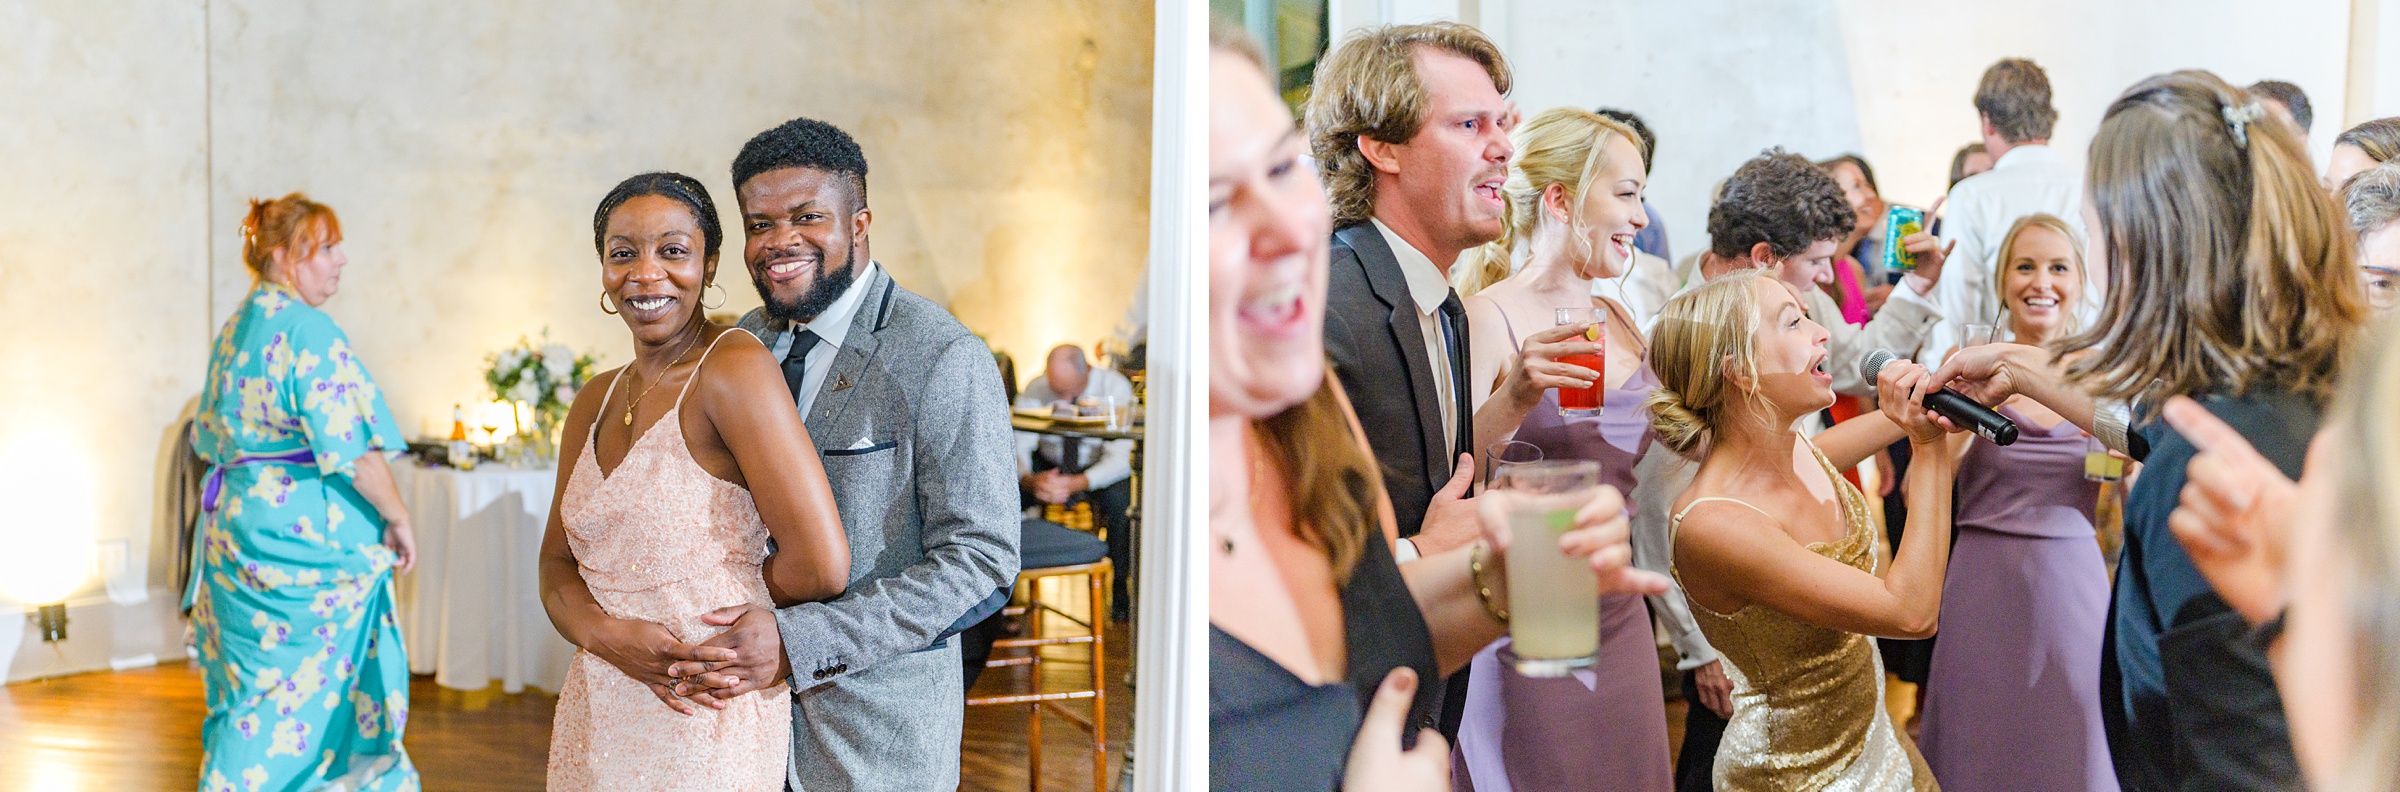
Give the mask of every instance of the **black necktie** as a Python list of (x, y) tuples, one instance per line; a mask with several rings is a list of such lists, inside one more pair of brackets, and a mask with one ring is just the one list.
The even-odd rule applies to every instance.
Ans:
[(812, 330), (800, 329), (794, 339), (789, 352), (782, 362), (781, 367), (785, 383), (793, 395), (796, 404), (800, 398), (804, 380), (807, 356), (821, 340)]
[(1473, 448), (1473, 426), (1467, 387), (1468, 380), (1467, 359), (1465, 348), (1467, 341), (1467, 324), (1461, 301), (1453, 289), (1439, 308), (1449, 367), (1451, 393), (1456, 419), (1456, 433), (1450, 460), (1454, 465), (1457, 455), (1471, 453)]
[(1061, 474), (1072, 475), (1083, 473), (1086, 467), (1084, 457), (1085, 439), (1076, 437), (1065, 437), (1060, 439), (1061, 447), (1061, 458), (1058, 463)]

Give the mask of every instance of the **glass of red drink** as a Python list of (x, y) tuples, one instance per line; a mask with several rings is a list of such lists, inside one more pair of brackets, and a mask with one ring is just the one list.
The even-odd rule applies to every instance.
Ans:
[[(1602, 414), (1605, 365), (1603, 352), (1560, 356), (1560, 362), (1587, 368), (1600, 375), (1591, 387), (1577, 389), (1557, 388), (1557, 399), (1562, 416), (1574, 417), (1597, 416)], [(1604, 346), (1606, 313), (1596, 306), (1556, 309), (1556, 326), (1582, 326), (1587, 340)]]

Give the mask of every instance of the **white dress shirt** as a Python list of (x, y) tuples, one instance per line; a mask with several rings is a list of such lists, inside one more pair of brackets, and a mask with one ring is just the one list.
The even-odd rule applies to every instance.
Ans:
[[(1082, 443), (1083, 473), (1088, 479), (1088, 490), (1099, 490), (1128, 479), (1131, 474), (1130, 463), (1134, 442), (1128, 439)], [(1054, 464), (1065, 461), (1063, 437), (1019, 431), (1017, 435), (1019, 476), (1030, 474), (1036, 453)], [(1134, 392), (1130, 380), (1113, 369), (1093, 367), (1082, 396), (1095, 399), (1112, 398), (1121, 405), (1134, 403)], [(1046, 375), (1033, 380), (1019, 396), (1015, 406), (1026, 409), (1047, 409), (1060, 400), (1049, 384)]]
[(864, 298), (865, 286), (879, 268), (879, 264), (871, 260), (867, 267), (859, 272), (846, 290), (825, 310), (813, 320), (775, 334), (769, 348), (779, 363), (787, 358), (795, 342), (798, 329), (806, 329), (816, 334), (820, 340), (809, 352), (805, 360), (801, 392), (796, 395), (796, 405), (804, 421), (844, 342)]
[[(1440, 452), (1447, 456), (1457, 447), (1458, 412), (1464, 396), (1453, 392), (1449, 351), (1441, 325), (1440, 308), (1452, 292), (1446, 277), (1430, 258), (1400, 237), (1379, 220), (1370, 218), (1371, 222), (1393, 252), (1406, 280), (1412, 301), (1418, 309), (1420, 329), (1440, 407), (1444, 447)], [(1403, 537), (1394, 547), (1396, 561), (1403, 563), (1415, 560), (1419, 555), (1412, 540)], [(1463, 360), (1467, 352), (1462, 349), (1460, 355)]]
[[(1698, 462), (1684, 458), (1659, 443), (1652, 443), (1637, 463), (1635, 489), (1628, 495), (1630, 531), (1629, 542), (1634, 567), (1672, 578), (1673, 542), (1670, 514), (1674, 502), (1696, 477)], [(1665, 594), (1647, 596), (1659, 618), (1657, 622), (1678, 654), (1677, 670), (1687, 671), (1720, 659), (1717, 651), (1711, 646), (1693, 618), (1686, 594), (1678, 580)]]
[(1441, 409), (1445, 454), (1457, 447), (1456, 431), (1460, 397), (1452, 392), (1449, 347), (1445, 342), (1441, 326), (1440, 308), (1451, 293), (1449, 284), (1439, 268), (1426, 256), (1393, 232), (1379, 220), (1370, 220), (1393, 252), (1406, 278), (1411, 298), (1419, 310), (1419, 322)]
[[(2022, 217), (2038, 213), (2055, 214), (2083, 237), (2081, 175), (2048, 145), (2018, 145), (2005, 152), (1989, 171), (1967, 178), (1949, 192), (1941, 225), (1944, 245), (1956, 242), (1932, 297), (1944, 320), (1929, 335), (1925, 345), (1928, 352), (1943, 353), (1958, 346), (1963, 324), (1997, 324), (2000, 311), (1996, 277), (1999, 248), (2012, 225)], [(2086, 267), (2086, 284), (2077, 314), (2086, 323), (2096, 318), (2099, 295)]]

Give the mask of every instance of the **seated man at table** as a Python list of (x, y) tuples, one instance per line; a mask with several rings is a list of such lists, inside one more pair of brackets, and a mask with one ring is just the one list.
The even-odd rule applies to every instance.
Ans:
[[(1018, 432), (1019, 463), (1022, 503), (1029, 508), (1042, 504), (1067, 505), (1079, 500), (1089, 502), (1097, 522), (1106, 529), (1110, 560), (1116, 571), (1113, 596), (1115, 618), (1123, 619), (1129, 611), (1126, 582), (1132, 571), (1130, 553), (1131, 456), (1133, 440), (1101, 440)], [(1111, 369), (1092, 367), (1081, 348), (1068, 343), (1050, 350), (1043, 375), (1030, 382), (1016, 400), (1019, 409), (1040, 410), (1083, 404), (1085, 415), (1095, 414), (1091, 405), (1127, 405), (1135, 401), (1132, 385), (1126, 377)]]

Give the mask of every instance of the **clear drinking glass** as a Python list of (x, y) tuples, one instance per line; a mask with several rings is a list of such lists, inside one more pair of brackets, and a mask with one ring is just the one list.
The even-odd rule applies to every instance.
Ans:
[(1506, 465), (1495, 473), (1494, 491), (1484, 497), (1500, 496), (1512, 535), (1506, 561), (1510, 634), (1518, 659), (1516, 669), (1527, 677), (1558, 677), (1592, 664), (1599, 637), (1599, 605), (1596, 576), (1587, 561), (1566, 555), (1558, 545), (1560, 536), (1573, 529), (1577, 511), (1593, 497), (1601, 479), (1598, 463), (1586, 460), (1550, 460)]
[(1978, 346), (1993, 343), (1996, 337), (1996, 327), (1992, 324), (1977, 324), (1963, 324), (1960, 348)]
[[(1597, 416), (1603, 413), (1603, 389), (1605, 378), (1605, 360), (1604, 351), (1599, 353), (1567, 355), (1559, 358), (1559, 362), (1585, 367), (1601, 374), (1601, 380), (1590, 387), (1578, 389), (1558, 388), (1557, 394), (1561, 415), (1570, 417)], [(1580, 325), (1586, 328), (1585, 334), (1586, 340), (1605, 345), (1605, 311), (1595, 307), (1573, 307), (1556, 309), (1556, 326)]]
[(1477, 462), (1479, 468), (1476, 479), (1479, 492), (1490, 487), (1500, 471), (1511, 465), (1542, 461), (1545, 455), (1540, 447), (1530, 443), (1510, 440), (1492, 444), (1486, 447)]

